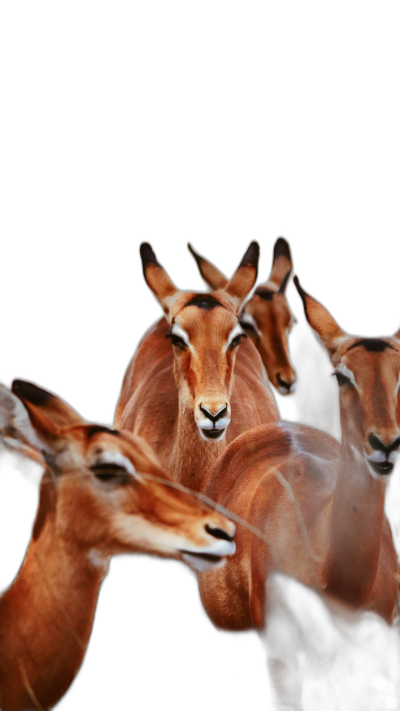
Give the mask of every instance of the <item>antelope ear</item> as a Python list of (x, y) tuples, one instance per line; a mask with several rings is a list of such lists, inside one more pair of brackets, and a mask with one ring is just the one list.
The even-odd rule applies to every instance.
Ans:
[(140, 247), (140, 251), (143, 267), (143, 271), (146, 282), (162, 306), (167, 317), (169, 314), (173, 297), (175, 297), (178, 291), (166, 272), (158, 262), (156, 256), (149, 243), (142, 243)]
[(331, 356), (333, 355), (339, 345), (338, 340), (347, 335), (339, 326), (328, 311), (317, 301), (303, 290), (300, 284), (297, 276), (294, 276), (294, 282), (296, 287), (303, 302), (304, 309), (307, 320), (310, 325), (318, 335)]
[(290, 249), (288, 242), (284, 238), (280, 237), (276, 242), (274, 248), (272, 269), (267, 282), (272, 282), (281, 289), (282, 284), (287, 276), (288, 272), (290, 273), (293, 267)]
[(18, 449), (24, 454), (45, 466), (48, 459), (54, 451), (56, 432), (55, 428), (45, 415), (40, 418), (29, 412), (29, 410), (17, 396), (5, 387), (0, 384), (0, 435), (5, 443)]
[(237, 270), (225, 288), (225, 292), (230, 296), (234, 304), (237, 313), (241, 311), (242, 304), (253, 288), (256, 282), (258, 272), (259, 250), (259, 246), (257, 242), (253, 241), (249, 246)]
[(286, 287), (290, 277), (291, 271), (290, 269), (289, 269), (280, 285), (278, 292), (280, 294), (285, 294)]
[(210, 286), (212, 290), (224, 289), (228, 283), (228, 279), (210, 262), (196, 252), (190, 243), (188, 243), (188, 248), (196, 261), (198, 267), (201, 275), (206, 283)]
[(62, 428), (79, 424), (84, 424), (85, 422), (77, 412), (60, 398), (30, 382), (21, 380), (13, 380), (11, 392), (18, 397), (25, 405), (30, 407), (33, 412), (32, 407), (44, 414), (56, 428)]

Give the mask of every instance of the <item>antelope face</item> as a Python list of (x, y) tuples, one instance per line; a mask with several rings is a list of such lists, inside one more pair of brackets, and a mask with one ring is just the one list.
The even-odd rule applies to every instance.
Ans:
[(372, 478), (381, 479), (391, 474), (400, 448), (400, 408), (399, 395), (400, 373), (400, 331), (391, 338), (359, 338), (347, 335), (338, 325), (326, 309), (302, 289), (296, 276), (295, 283), (303, 301), (307, 319), (322, 341), (328, 351), (339, 386), (340, 408), (343, 441), (351, 450), (356, 459), (365, 461)]
[(391, 475), (400, 446), (400, 418), (399, 403), (400, 347), (396, 339), (386, 338), (348, 338), (342, 344), (332, 359), (335, 369), (334, 373), (339, 384), (341, 416), (353, 446), (360, 456), (365, 458), (371, 474), (375, 479)]
[(245, 333), (234, 312), (231, 302), (221, 293), (215, 292), (210, 294), (186, 294), (178, 300), (172, 311), (172, 322), (167, 336), (171, 341), (174, 350), (175, 378), (183, 405), (192, 411), (201, 436), (205, 440), (218, 441), (223, 439), (231, 418), (230, 398), (233, 387), (233, 379), (234, 367), (238, 346)]
[(233, 387), (233, 373), (237, 348), (242, 337), (246, 335), (237, 318), (245, 299), (255, 284), (259, 255), (259, 247), (254, 241), (249, 247), (232, 279), (220, 290), (205, 294), (178, 291), (158, 261), (151, 247), (146, 242), (140, 246), (145, 280), (162, 306), (170, 327), (167, 337), (171, 340), (174, 351), (175, 377), (181, 401), (184, 407), (191, 410), (202, 438), (210, 442), (215, 442), (223, 439), (231, 418), (230, 398)]
[(296, 374), (290, 361), (288, 340), (289, 334), (295, 322), (285, 295), (272, 283), (257, 288), (253, 297), (246, 305), (240, 317), (240, 321), (248, 334), (254, 341), (259, 351), (268, 375), (268, 378), (281, 395), (287, 395), (294, 392), (294, 387), (296, 380)]
[[(292, 314), (285, 295), (286, 288), (292, 269), (292, 261), (289, 243), (282, 236), (275, 242), (272, 267), (268, 280), (257, 288), (253, 296), (245, 305), (239, 317), (241, 323), (247, 334), (253, 341), (259, 351), (270, 381), (280, 394), (285, 395), (293, 392), (296, 375), (289, 358), (288, 336), (293, 325), (296, 321)], [(189, 249), (196, 261), (202, 276), (213, 290), (226, 288), (228, 281), (222, 272), (210, 262), (195, 251), (189, 243)]]
[(78, 414), (64, 402), (52, 394), (24, 381), (14, 381), (12, 392), (0, 385), (0, 436), (47, 467), (41, 486), (40, 504), (33, 535), (36, 539), (49, 519), (55, 520), (57, 534), (85, 553), (92, 564), (104, 567), (110, 555), (127, 552), (145, 552), (183, 560), (199, 571), (222, 565), (226, 556), (235, 553), (235, 526), (227, 519), (187, 493), (178, 490), (172, 481), (162, 470), (155, 454), (143, 439), (102, 426), (86, 424)]
[[(147, 444), (139, 438), (102, 428), (98, 432), (92, 425), (81, 428), (85, 476), (76, 476), (76, 472), (60, 478), (58, 500), (60, 527), (65, 523), (65, 535), (72, 536), (71, 517), (77, 521), (78, 528), (75, 533), (80, 544), (92, 552), (96, 551), (98, 558), (124, 552), (144, 552), (181, 559), (197, 570), (206, 570), (223, 565), (226, 556), (235, 553), (234, 533), (236, 527), (227, 519), (190, 495), (171, 486), (172, 480), (162, 471), (154, 454)], [(76, 427), (74, 437), (78, 434)]]

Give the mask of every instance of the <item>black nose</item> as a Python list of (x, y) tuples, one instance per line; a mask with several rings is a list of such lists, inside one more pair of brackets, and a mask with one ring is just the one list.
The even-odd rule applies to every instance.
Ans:
[(214, 537), (218, 539), (221, 539), (229, 541), (233, 541), (234, 539), (234, 535), (231, 535), (222, 529), (213, 527), (208, 524), (206, 524), (205, 528), (208, 533)]
[(211, 414), (211, 412), (201, 405), (200, 404), (200, 409), (207, 418), (211, 420), (211, 422), (216, 423), (216, 422), (227, 414), (227, 406), (224, 406), (215, 416)]
[(387, 456), (393, 451), (399, 449), (400, 445), (400, 437), (395, 438), (391, 443), (387, 445), (375, 434), (371, 433), (369, 437), (369, 442), (373, 449), (384, 452)]
[(286, 381), (281, 377), (279, 373), (277, 375), (277, 381), (280, 386), (290, 392), (290, 390), (292, 385), (293, 384)]

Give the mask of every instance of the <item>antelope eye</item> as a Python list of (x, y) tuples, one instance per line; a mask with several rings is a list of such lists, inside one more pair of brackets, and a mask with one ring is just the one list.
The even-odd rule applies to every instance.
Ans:
[(242, 338), (247, 338), (247, 333), (243, 330), (241, 326), (237, 325), (233, 330), (230, 336), (229, 335), (229, 340), (228, 342), (229, 348), (234, 348), (239, 345), (240, 342), (241, 344)]
[(339, 387), (342, 387), (348, 385), (353, 386), (353, 384), (350, 379), (343, 375), (341, 372), (336, 371), (332, 374), (336, 377)]
[(98, 480), (105, 482), (126, 483), (132, 479), (131, 475), (127, 471), (124, 467), (111, 463), (98, 463), (90, 468)]
[(172, 333), (167, 333), (166, 338), (170, 339), (172, 345), (180, 350), (185, 350), (187, 347), (187, 345), (183, 339), (176, 335)]

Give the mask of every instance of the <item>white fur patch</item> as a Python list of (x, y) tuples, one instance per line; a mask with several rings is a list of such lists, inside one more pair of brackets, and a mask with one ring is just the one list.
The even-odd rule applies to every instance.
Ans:
[(240, 321), (244, 323), (248, 323), (255, 331), (260, 338), (262, 336), (261, 332), (258, 327), (256, 322), (253, 317), (248, 313), (245, 310), (240, 316)]
[(188, 334), (179, 324), (175, 323), (170, 329), (170, 333), (180, 338), (184, 341), (187, 346), (191, 347), (191, 346)]
[(345, 365), (343, 363), (339, 363), (337, 367), (335, 368), (335, 372), (341, 374), (345, 377), (357, 388), (357, 386), (353, 372)]
[(103, 451), (100, 455), (95, 457), (89, 466), (94, 466), (97, 464), (115, 464), (119, 466), (124, 468), (130, 475), (134, 476), (138, 476), (136, 471), (133, 465), (129, 459), (121, 454), (118, 450), (106, 449), (108, 450)]
[(94, 567), (102, 569), (108, 570), (109, 564), (109, 557), (104, 555), (99, 551), (95, 549), (91, 549), (87, 556), (88, 560)]
[(229, 334), (227, 342), (223, 349), (224, 353), (228, 349), (232, 342), (235, 338), (241, 335), (244, 335), (244, 331), (242, 327), (238, 322), (233, 328)]

